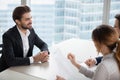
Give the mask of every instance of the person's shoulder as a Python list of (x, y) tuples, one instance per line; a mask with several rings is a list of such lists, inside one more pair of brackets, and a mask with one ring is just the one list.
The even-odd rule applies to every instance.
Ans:
[[(107, 64), (107, 63), (110, 63), (113, 64), (113, 63), (116, 63), (116, 61), (114, 57), (114, 54), (110, 54), (110, 55), (108, 55), (107, 57), (103, 58), (103, 60), (102, 63)], [(111, 63), (112, 62), (112, 63)]]
[(16, 26), (12, 26), (14, 27), (8, 29), (3, 35), (11, 35), (15, 34)]
[[(106, 59), (102, 61), (102, 64), (106, 65), (104, 66), (110, 66), (111, 64), (111, 66), (116, 63), (116, 61), (113, 56), (111, 57)], [(109, 64), (110, 65), (108, 65), (108, 64)]]
[(112, 58), (109, 58), (105, 60), (102, 61), (100, 65), (105, 67), (108, 72), (108, 73), (112, 73), (114, 69), (115, 72), (118, 68), (117, 67), (116, 59), (115, 61), (114, 57), (110, 57)]

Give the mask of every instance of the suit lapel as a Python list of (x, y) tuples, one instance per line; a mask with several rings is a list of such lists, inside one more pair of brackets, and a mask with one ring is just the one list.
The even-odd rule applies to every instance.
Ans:
[(29, 49), (31, 49), (32, 45), (32, 40), (31, 31), (29, 37), (28, 35), (29, 45)]
[(30, 31), (30, 35), (28, 36), (29, 44), (29, 48), (27, 56), (30, 56), (31, 54), (32, 49), (33, 45), (33, 37), (31, 31), (32, 30), (28, 30)]
[(18, 46), (20, 46), (21, 50), (23, 51), (23, 46), (22, 39), (18, 30), (16, 26), (15, 25), (14, 32), (15, 36)]

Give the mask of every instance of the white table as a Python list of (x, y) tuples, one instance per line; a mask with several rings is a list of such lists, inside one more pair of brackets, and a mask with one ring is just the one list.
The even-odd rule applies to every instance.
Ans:
[[(27, 77), (29, 78), (33, 77), (37, 79), (31, 79), (33, 80), (37, 80), (39, 77), (39, 80), (54, 80), (56, 79), (56, 75), (59, 75), (64, 77), (69, 80), (90, 80), (80, 73), (78, 71), (70, 62), (66, 57), (66, 56), (69, 51), (73, 53), (78, 57), (76, 57), (78, 61), (79, 62), (80, 62), (87, 58), (89, 58), (90, 54), (93, 57), (97, 56), (96, 55), (96, 51), (94, 47), (93, 48), (93, 43), (91, 41), (75, 40), (75, 42), (73, 38), (72, 42), (72, 44), (70, 39), (69, 41), (58, 44), (53, 47), (52, 48), (49, 62), (43, 63), (44, 64), (39, 63), (35, 63), (28, 66), (22, 66), (16, 67), (12, 67), (3, 72), (3, 74), (1, 75), (3, 75), (8, 72), (15, 71), (13, 72), (17, 73), (11, 76), (16, 77), (16, 75), (22, 74), (22, 75)], [(9, 80), (17, 80), (15, 79), (10, 79), (9, 77)], [(23, 79), (16, 79), (19, 80), (25, 80)], [(76, 46), (79, 45), (81, 46)]]
[(12, 67), (8, 69), (14, 71), (21, 73), (25, 75), (28, 75), (36, 77), (45, 80), (43, 79), (48, 80), (54, 80), (56, 79), (56, 75), (59, 75), (64, 77), (69, 80), (81, 80), (79, 79), (84, 80), (91, 80), (89, 79), (88, 79), (78, 72), (78, 70), (72, 65), (71, 64), (67, 59), (61, 58), (64, 56), (60, 56), (60, 54), (58, 59), (56, 56), (59, 56), (57, 55), (55, 55), (53, 59), (53, 55), (50, 59), (49, 62), (48, 62), (41, 64), (39, 63), (29, 65), (31, 66), (26, 66)]
[(22, 73), (18, 72), (8, 69), (0, 73), (0, 80), (44, 80), (42, 79), (38, 78), (34, 76), (26, 75)]

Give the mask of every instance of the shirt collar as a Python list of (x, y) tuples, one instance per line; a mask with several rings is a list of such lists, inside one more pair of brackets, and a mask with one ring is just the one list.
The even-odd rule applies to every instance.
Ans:
[(28, 28), (26, 34), (25, 34), (20, 30), (18, 26), (17, 27), (17, 28), (21, 36), (22, 35), (29, 36), (30, 34), (30, 30), (29, 32)]

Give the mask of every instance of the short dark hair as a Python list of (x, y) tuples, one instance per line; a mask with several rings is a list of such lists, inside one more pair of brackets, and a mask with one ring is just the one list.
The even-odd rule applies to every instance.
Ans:
[(19, 6), (15, 8), (13, 12), (12, 17), (14, 21), (14, 23), (16, 19), (21, 20), (23, 14), (30, 12), (31, 12), (31, 10), (28, 6), (24, 5), (20, 6)]
[(120, 14), (116, 14), (115, 17), (119, 22), (118, 25), (119, 23), (119, 30), (120, 28)]
[(115, 17), (117, 19), (120, 21), (120, 14), (116, 14)]

